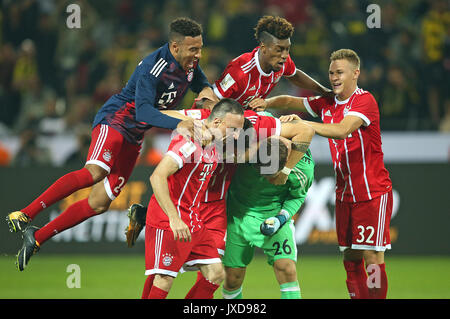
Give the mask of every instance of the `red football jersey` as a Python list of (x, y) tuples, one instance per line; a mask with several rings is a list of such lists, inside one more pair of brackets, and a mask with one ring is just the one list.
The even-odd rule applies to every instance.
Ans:
[(268, 95), (278, 82), (282, 76), (290, 77), (296, 73), (296, 68), (295, 64), (289, 56), (280, 71), (267, 74), (261, 68), (258, 57), (260, 47), (256, 47), (252, 52), (245, 53), (234, 59), (228, 64), (220, 78), (213, 84), (213, 89), (218, 98), (231, 98), (239, 102), (246, 109), (249, 102), (257, 97), (264, 98)]
[(323, 123), (338, 123), (347, 115), (359, 116), (363, 121), (363, 125), (344, 139), (329, 139), (329, 144), (336, 177), (336, 196), (337, 200), (348, 202), (358, 202), (370, 200), (388, 192), (392, 186), (389, 174), (384, 165), (380, 128), (380, 118), (378, 105), (371, 93), (358, 88), (346, 101), (340, 101), (336, 98), (312, 97), (304, 99), (305, 106), (309, 113), (315, 117), (320, 116)]
[[(179, 170), (168, 178), (168, 183), (170, 196), (177, 210), (179, 215), (189, 228), (191, 232), (197, 231), (203, 226), (201, 215), (199, 208), (200, 204), (200, 199), (203, 197), (212, 174), (217, 166), (217, 157), (215, 145), (208, 146), (203, 148), (195, 142), (184, 139), (181, 135), (177, 135), (172, 140), (169, 146), (166, 155), (171, 156), (178, 164)], [(159, 205), (154, 194), (150, 200), (146, 223), (157, 228), (170, 230), (169, 220), (167, 216)]]
[[(236, 168), (236, 164), (230, 163), (225, 163), (219, 163), (210, 180), (207, 190), (202, 198), (202, 202), (210, 202), (224, 199), (232, 177), (234, 174)], [(256, 136), (257, 140), (273, 135), (279, 136), (281, 132), (281, 123), (278, 118), (267, 116), (259, 115), (255, 112), (251, 110), (244, 110), (244, 117), (248, 119), (253, 125), (253, 127), (256, 131)], [(204, 109), (189, 109), (187, 110), (180, 110), (181, 113), (196, 119), (204, 119), (208, 117), (210, 113), (210, 110)]]

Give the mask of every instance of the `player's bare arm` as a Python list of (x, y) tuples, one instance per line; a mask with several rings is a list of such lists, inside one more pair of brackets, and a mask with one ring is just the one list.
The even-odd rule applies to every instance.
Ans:
[(267, 99), (266, 98), (267, 107), (269, 108), (284, 109), (303, 112), (307, 112), (307, 110), (304, 103), (305, 98), (286, 95), (279, 95), (281, 96), (277, 96)]
[(318, 82), (302, 71), (298, 69), (297, 69), (295, 74), (292, 76), (287, 78), (290, 82), (299, 87), (306, 89), (311, 90), (325, 96), (333, 96), (334, 94), (332, 90), (325, 87)]
[(249, 103), (249, 107), (255, 111), (263, 111), (267, 108), (275, 109), (294, 110), (302, 112), (308, 112), (304, 104), (304, 99), (306, 98), (286, 95), (281, 95), (265, 99), (257, 98), (253, 100)]
[(170, 176), (177, 172), (179, 168), (178, 165), (174, 159), (168, 155), (166, 155), (157, 166), (150, 178), (150, 182), (152, 186), (153, 192), (158, 203), (166, 215), (168, 216), (171, 230), (174, 234), (174, 239), (178, 240), (191, 241), (191, 234), (188, 227), (179, 216), (174, 204), (171, 199), (167, 179)]
[(352, 133), (356, 130), (363, 125), (363, 120), (359, 117), (351, 115), (347, 115), (341, 122), (337, 123), (319, 123), (307, 121), (303, 121), (311, 126), (315, 131), (318, 135), (329, 138), (338, 139), (345, 139), (348, 135)]
[(274, 179), (270, 180), (271, 183), (277, 185), (281, 185), (286, 183), (289, 174), (292, 168), (300, 161), (307, 151), (313, 137), (315, 133), (313, 128), (305, 122), (301, 121), (294, 121), (287, 123), (282, 123), (281, 132), (281, 136), (290, 140), (291, 140), (291, 151), (289, 155), (284, 169)]

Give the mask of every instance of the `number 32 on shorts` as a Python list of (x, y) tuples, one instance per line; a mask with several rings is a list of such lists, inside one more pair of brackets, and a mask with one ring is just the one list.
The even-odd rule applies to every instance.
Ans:
[(374, 227), (370, 226), (365, 227), (362, 225), (358, 225), (357, 228), (359, 232), (358, 237), (356, 240), (357, 243), (361, 243), (364, 242), (368, 244), (373, 244), (374, 242), (372, 238), (374, 234), (375, 230)]

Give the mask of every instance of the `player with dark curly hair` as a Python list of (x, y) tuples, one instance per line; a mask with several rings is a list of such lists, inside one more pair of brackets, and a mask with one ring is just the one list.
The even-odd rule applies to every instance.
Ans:
[(294, 31), (292, 24), (285, 19), (280, 17), (268, 16), (263, 16), (258, 22), (255, 28), (255, 38), (259, 44), (252, 52), (247, 52), (232, 60), (228, 65), (222, 75), (213, 85), (214, 92), (218, 98), (226, 97), (235, 99), (245, 107), (255, 108), (259, 104), (253, 105), (252, 100), (266, 97), (276, 85), (282, 76), (284, 76), (297, 86), (314, 91), (320, 94), (329, 94), (331, 90), (323, 86), (300, 70), (297, 69), (289, 54), (291, 43), (290, 39)]

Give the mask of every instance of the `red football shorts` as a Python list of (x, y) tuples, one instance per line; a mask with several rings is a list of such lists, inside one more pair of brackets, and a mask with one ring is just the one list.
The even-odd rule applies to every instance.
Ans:
[(393, 204), (392, 190), (381, 196), (368, 201), (353, 203), (336, 201), (336, 228), (339, 247), (342, 252), (348, 248), (363, 250), (385, 251), (387, 249), (391, 249), (389, 230)]
[(202, 220), (205, 227), (210, 231), (210, 235), (214, 241), (219, 254), (219, 255), (223, 256), (225, 248), (226, 232), (227, 226), (226, 203), (225, 199), (204, 203), (206, 202), (202, 202), (200, 208)]
[(92, 132), (92, 138), (87, 158), (86, 164), (94, 164), (99, 166), (106, 170), (109, 174), (104, 180), (105, 190), (112, 201), (119, 195), (122, 188), (126, 183), (132, 172), (140, 152), (141, 146), (130, 143), (117, 131), (108, 125), (102, 124), (95, 126)]
[(166, 274), (175, 278), (183, 265), (192, 266), (200, 264), (207, 264), (222, 263), (214, 242), (211, 237), (208, 229), (204, 228), (191, 234), (191, 241), (189, 242), (174, 240), (174, 236), (172, 231), (155, 228), (146, 224), (145, 235), (145, 258), (146, 268), (145, 275), (156, 274)]

